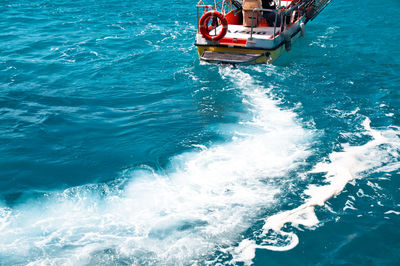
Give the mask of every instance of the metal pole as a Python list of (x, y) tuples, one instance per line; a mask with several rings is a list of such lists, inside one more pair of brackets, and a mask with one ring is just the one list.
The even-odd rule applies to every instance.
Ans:
[(197, 33), (199, 33), (199, 7), (197, 7)]
[(252, 39), (253, 31), (254, 17), (254, 13), (256, 9), (253, 9), (252, 16), (252, 20), (251, 29), (250, 38), (248, 39), (252, 40), (253, 38)]
[(275, 20), (274, 31), (274, 35), (275, 37), (276, 29), (277, 19), (278, 15), (280, 15), (278, 11), (269, 9), (258, 8), (254, 8), (256, 9), (253, 9), (252, 16), (252, 20), (251, 31), (249, 40), (253, 39), (252, 38), (253, 33), (254, 19), (254, 15), (255, 11), (258, 11), (271, 12), (275, 14)]

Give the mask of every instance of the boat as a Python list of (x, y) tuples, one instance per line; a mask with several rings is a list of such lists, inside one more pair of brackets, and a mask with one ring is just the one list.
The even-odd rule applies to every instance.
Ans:
[(200, 60), (211, 63), (248, 64), (271, 64), (285, 52), (291, 50), (293, 42), (298, 38), (305, 35), (305, 28), (307, 23), (313, 20), (332, 0), (213, 0), (200, 0), (197, 4), (197, 23), (198, 27), (195, 42)]

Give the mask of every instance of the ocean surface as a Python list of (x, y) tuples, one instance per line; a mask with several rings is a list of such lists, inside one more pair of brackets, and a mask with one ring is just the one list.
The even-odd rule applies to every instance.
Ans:
[(18, 1), (2, 0), (0, 8), (0, 265), (329, 265), (400, 265), (400, 35), (397, 28), (400, 1), (335, 0), (313, 21), (307, 24), (306, 37), (295, 42), (290, 53), (286, 53), (272, 65), (244, 66), (222, 66), (199, 63), (194, 42), (196, 27), (196, 1), (44, 0)]

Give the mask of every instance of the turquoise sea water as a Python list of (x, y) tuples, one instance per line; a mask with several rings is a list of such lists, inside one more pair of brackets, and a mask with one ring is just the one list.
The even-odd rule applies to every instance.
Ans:
[(0, 1), (0, 265), (157, 265), (226, 264), (287, 265), (400, 265), (400, 130), (399, 109), (400, 36), (395, 28), (400, 7), (399, 1), (334, 1), (306, 28), (307, 36), (298, 40), (290, 53), (284, 55), (272, 66), (218, 66), (199, 63), (194, 42), (196, 16), (195, 1), (42, 1)]

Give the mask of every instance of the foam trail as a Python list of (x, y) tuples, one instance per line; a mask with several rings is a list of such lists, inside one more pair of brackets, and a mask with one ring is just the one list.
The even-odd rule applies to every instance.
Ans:
[(262, 243), (258, 244), (253, 240), (245, 239), (231, 252), (233, 256), (232, 263), (243, 262), (247, 265), (251, 265), (255, 255), (255, 249), (266, 249), (274, 251), (285, 251), (295, 248), (299, 242), (299, 238), (295, 233), (282, 231), (282, 227), (286, 224), (289, 223), (296, 227), (300, 225), (311, 228), (318, 225), (319, 221), (314, 210), (316, 206), (324, 206), (325, 202), (331, 198), (341, 193), (341, 192), (349, 182), (357, 178), (361, 178), (367, 171), (382, 172), (397, 171), (400, 167), (398, 160), (400, 151), (400, 129), (395, 127), (385, 130), (376, 130), (371, 128), (368, 117), (363, 123), (366, 134), (372, 137), (372, 140), (361, 146), (357, 146), (343, 145), (343, 151), (333, 153), (329, 156), (329, 160), (316, 164), (309, 173), (325, 173), (325, 181), (326, 185), (318, 186), (311, 184), (304, 193), (308, 197), (303, 204), (294, 209), (276, 214), (265, 219), (265, 223), (262, 229), (261, 237), (263, 238)]
[(266, 94), (266, 88), (257, 84), (251, 76), (239, 70), (230, 68), (220, 68), (221, 77), (227, 80), (240, 94), (250, 113), (250, 119), (237, 124), (237, 134), (228, 142), (182, 154), (171, 159), (171, 166), (162, 173), (158, 173), (148, 168), (139, 169), (124, 173), (125, 184), (104, 184), (83, 186), (69, 189), (63, 192), (46, 194), (43, 198), (9, 209), (0, 207), (0, 260), (9, 264), (65, 264), (72, 265), (125, 263), (130, 264), (191, 264), (202, 263), (218, 251), (222, 252), (237, 244), (242, 233), (248, 229), (274, 200), (274, 196), (280, 191), (279, 185), (271, 185), (270, 179), (287, 175), (288, 171), (295, 169), (309, 155), (308, 144), (312, 134), (300, 126), (293, 112), (280, 109)]
[[(362, 146), (357, 146), (343, 145), (343, 151), (339, 152), (335, 152), (330, 155), (328, 161), (318, 163), (309, 173), (325, 173), (326, 181), (327, 185), (318, 186), (310, 184), (305, 193), (308, 197), (304, 204), (292, 210), (279, 213), (266, 219), (262, 234), (267, 235), (271, 230), (285, 234), (281, 229), (286, 223), (290, 223), (294, 226), (302, 225), (308, 227), (316, 226), (319, 222), (314, 210), (315, 206), (323, 206), (327, 200), (339, 194), (345, 188), (346, 184), (355, 179), (362, 177), (362, 174), (368, 171), (379, 171), (382, 165), (390, 165), (399, 167), (398, 162), (400, 147), (399, 130), (395, 128), (381, 131), (370, 128), (370, 120), (366, 118), (363, 125), (367, 134), (374, 138)], [(285, 233), (289, 235), (294, 233)]]

